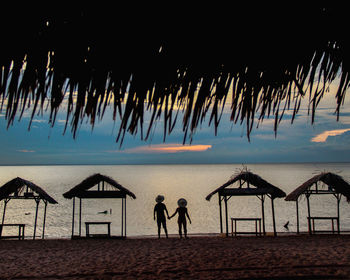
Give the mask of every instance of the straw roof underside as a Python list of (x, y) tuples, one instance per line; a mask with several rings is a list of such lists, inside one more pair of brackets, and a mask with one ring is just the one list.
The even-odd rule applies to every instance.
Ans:
[(6, 183), (2, 186), (0, 188), (0, 200), (4, 199), (8, 197), (16, 192), (21, 193), (23, 190), (25, 186), (27, 186), (33, 191), (37, 194), (43, 199), (53, 204), (59, 203), (55, 200), (49, 195), (41, 188), (35, 184), (27, 180), (17, 177)]
[(103, 181), (107, 183), (117, 189), (135, 199), (136, 199), (136, 196), (130, 191), (111, 178), (110, 177), (99, 174), (95, 174), (87, 178), (67, 192), (63, 194), (64, 197), (70, 199), (77, 196), (83, 192), (87, 191), (99, 183)]
[(287, 201), (296, 201), (300, 195), (304, 194), (312, 185), (320, 181), (324, 183), (333, 188), (336, 193), (340, 193), (346, 197), (348, 202), (350, 201), (350, 185), (340, 176), (336, 174), (328, 172), (323, 172), (317, 175), (316, 175), (305, 182), (289, 194), (288, 195), (285, 199)]
[[(209, 201), (213, 195), (226, 188), (231, 185), (240, 180), (247, 182), (249, 182), (250, 185), (255, 186), (258, 193), (261, 194), (262, 191), (265, 194), (270, 194), (272, 198), (278, 198), (285, 197), (286, 195), (282, 190), (266, 181), (259, 176), (253, 173), (245, 171), (232, 178), (224, 184), (209, 194), (205, 199)], [(250, 195), (254, 195), (253, 191)], [(240, 188), (235, 188), (238, 189)]]
[[(269, 116), (275, 116), (275, 132), (286, 108), (293, 110), (292, 122), (296, 116), (302, 97), (309, 96), (312, 123), (317, 105), (332, 82), (340, 75), (338, 89), (335, 97), (337, 105), (335, 110), (338, 114), (350, 81), (350, 62), (348, 32), (348, 9), (346, 4), (335, 3), (322, 6), (318, 3), (307, 6), (279, 4), (230, 5), (210, 3), (207, 8), (204, 4), (184, 7), (180, 4), (169, 6), (152, 5), (148, 2), (143, 6), (133, 4), (129, 7), (114, 3), (112, 7), (106, 6), (96, 7), (85, 4), (77, 9), (63, 5), (56, 7), (52, 4), (36, 6), (32, 1), (28, 8), (24, 3), (13, 8), (2, 7), (1, 28), (0, 77), (0, 101), (9, 125), (29, 107), (32, 111), (31, 119), (48, 108), (50, 112), (50, 124), (54, 125), (59, 107), (66, 111), (66, 129), (69, 124), (74, 137), (82, 119), (88, 118), (92, 126), (103, 117), (107, 107), (111, 106), (114, 120), (120, 124), (117, 140), (122, 142), (125, 133), (140, 134), (143, 139), (148, 139), (156, 120), (164, 119), (164, 137), (171, 132), (178, 117), (178, 107), (183, 120), (184, 142), (191, 136), (208, 115), (210, 125), (218, 127), (225, 103), (229, 103), (231, 114), (230, 119), (235, 123), (246, 123), (248, 138), (254, 124)], [(149, 122), (143, 121), (148, 110)]]

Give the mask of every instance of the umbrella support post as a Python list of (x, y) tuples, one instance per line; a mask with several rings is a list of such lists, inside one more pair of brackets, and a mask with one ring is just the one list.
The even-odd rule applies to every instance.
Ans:
[(35, 200), (36, 202), (36, 210), (35, 219), (34, 228), (33, 239), (34, 241), (36, 237), (36, 233), (37, 221), (38, 211), (40, 200), (41, 199), (37, 199)]
[(73, 197), (73, 207), (72, 222), (72, 239), (74, 236), (74, 223), (75, 209), (75, 197)]
[(311, 217), (310, 204), (309, 198), (311, 196), (308, 194), (306, 194), (307, 203), (308, 213), (308, 228), (310, 236), (312, 233), (311, 224), (310, 215)]
[(42, 233), (42, 239), (44, 239), (45, 233), (46, 218), (47, 205), (47, 201), (44, 200), (45, 205), (44, 212), (43, 228)]
[(124, 232), (124, 198), (122, 198), (122, 208), (121, 223), (121, 236), (123, 236)]
[(341, 194), (337, 194), (336, 196), (337, 202), (337, 225), (338, 235), (340, 232), (340, 206)]
[(271, 199), (272, 215), (273, 220), (273, 224), (274, 236), (277, 236), (276, 226), (275, 219), (275, 215), (274, 204), (274, 200), (272, 197)]
[(124, 237), (126, 237), (126, 230), (127, 226), (126, 219), (126, 198), (125, 196), (124, 207)]
[(301, 233), (300, 232), (299, 227), (299, 210), (298, 203), (298, 199), (297, 197), (296, 204), (296, 211), (297, 225), (297, 234)]
[(79, 236), (81, 236), (81, 225), (82, 211), (82, 200), (80, 197), (79, 201), (80, 199), (79, 204)]
[(224, 196), (225, 210), (226, 226), (226, 237), (228, 237), (228, 215), (227, 202), (227, 198), (228, 197)]
[(220, 210), (219, 215), (220, 213), (219, 217), (220, 215), (220, 231), (221, 235), (223, 232), (222, 217), (222, 200), (220, 194), (218, 195), (219, 199), (219, 212)]

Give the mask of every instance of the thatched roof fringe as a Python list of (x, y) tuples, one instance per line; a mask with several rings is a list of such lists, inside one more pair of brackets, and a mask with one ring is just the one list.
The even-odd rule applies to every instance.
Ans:
[(70, 199), (76, 196), (81, 192), (86, 191), (91, 188), (103, 181), (107, 183), (111, 186), (123, 192), (128, 195), (134, 199), (136, 199), (136, 196), (130, 191), (118, 183), (118, 182), (111, 178), (107, 176), (99, 174), (94, 174), (85, 179), (80, 183), (74, 187), (70, 190), (63, 194), (64, 197)]
[(0, 200), (4, 199), (13, 194), (17, 192), (19, 194), (24, 191), (24, 187), (26, 186), (36, 193), (43, 199), (53, 204), (59, 203), (55, 200), (49, 195), (41, 188), (35, 184), (27, 180), (17, 177), (4, 184), (4, 185), (0, 187)]
[(303, 194), (314, 184), (320, 181), (324, 183), (333, 189), (334, 189), (334, 191), (343, 195), (346, 197), (348, 202), (350, 202), (350, 187), (349, 183), (345, 181), (342, 177), (336, 174), (329, 172), (323, 172), (321, 173), (316, 175), (311, 178), (305, 182), (289, 194), (288, 195), (285, 199), (287, 201), (294, 201), (298, 200), (299, 196)]
[[(6, 25), (7, 18), (2, 18), (0, 23), (8, 27), (1, 35), (7, 43), (0, 54), (0, 99), (9, 125), (29, 107), (32, 111), (32, 120), (36, 113), (44, 111), (45, 101), (49, 99), (50, 123), (54, 126), (59, 108), (65, 105), (67, 99), (66, 129), (69, 122), (74, 137), (82, 119), (88, 117), (92, 126), (96, 120), (102, 118), (109, 103), (113, 103), (113, 119), (120, 118), (120, 128), (117, 140), (122, 142), (126, 132), (133, 134), (141, 132), (141, 138), (148, 138), (155, 121), (164, 118), (164, 136), (172, 131), (178, 115), (175, 104), (184, 110), (182, 123), (185, 141), (193, 135), (208, 113), (210, 114), (209, 123), (217, 129), (226, 99), (232, 88), (231, 121), (246, 123), (248, 139), (253, 127), (256, 113), (260, 122), (272, 114), (275, 118), (275, 132), (286, 108), (293, 110), (292, 122), (299, 110), (301, 98), (309, 94), (311, 121), (314, 121), (316, 108), (328, 87), (339, 75), (340, 80), (336, 96), (337, 104), (336, 111), (339, 119), (339, 111), (350, 83), (350, 63), (346, 16), (347, 9), (338, 4), (309, 8), (270, 6), (259, 5), (245, 9), (236, 8), (234, 15), (222, 7), (194, 13), (180, 9), (173, 14), (163, 13), (157, 9), (140, 17), (141, 24), (134, 26), (130, 23), (130, 14), (116, 16), (114, 9), (86, 7), (58, 12), (51, 8), (42, 7), (18, 14), (17, 25)], [(145, 110), (151, 110), (151, 121), (143, 136)]]
[[(257, 190), (262, 190), (264, 194), (270, 194), (273, 199), (278, 198), (285, 197), (286, 195), (284, 191), (264, 180), (264, 179), (257, 175), (251, 172), (247, 171), (241, 171), (239, 174), (233, 177), (221, 186), (216, 189), (207, 196), (205, 199), (209, 201), (213, 195), (214, 195), (220, 191), (232, 185), (238, 181), (243, 181), (249, 183), (249, 184), (254, 186)], [(237, 188), (241, 188), (241, 185), (240, 187)]]

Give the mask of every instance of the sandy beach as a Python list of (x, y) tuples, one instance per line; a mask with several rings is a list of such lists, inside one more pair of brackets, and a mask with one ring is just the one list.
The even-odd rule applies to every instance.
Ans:
[(327, 235), (309, 236), (301, 235), (299, 236), (265, 237), (241, 237), (233, 238), (211, 237), (193, 237), (181, 240), (177, 238), (162, 239), (148, 238), (132, 238), (124, 240), (109, 239), (99, 240), (48, 240), (0, 241), (0, 279), (350, 279), (350, 235), (333, 236)]

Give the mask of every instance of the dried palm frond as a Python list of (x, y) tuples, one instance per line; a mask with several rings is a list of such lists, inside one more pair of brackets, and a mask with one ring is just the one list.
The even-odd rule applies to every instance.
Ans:
[[(293, 121), (305, 96), (309, 96), (309, 109), (313, 123), (317, 106), (332, 82), (339, 76), (339, 83), (336, 95), (337, 105), (335, 109), (338, 117), (350, 79), (350, 65), (347, 14), (347, 8), (337, 3), (332, 5), (307, 7), (270, 5), (264, 4), (247, 7), (236, 7), (215, 5), (210, 7), (196, 6), (194, 10), (180, 5), (169, 7), (150, 6), (137, 8), (118, 5), (97, 7), (86, 4), (76, 9), (64, 6), (16, 7), (13, 11), (3, 6), (3, 16), (0, 20), (2, 44), (0, 55), (0, 101), (9, 125), (28, 108), (32, 110), (31, 119), (37, 114), (43, 112), (47, 101), (50, 114), (49, 122), (54, 126), (60, 106), (66, 110), (66, 128), (70, 125), (74, 137), (83, 118), (88, 118), (92, 126), (103, 117), (107, 106), (113, 105), (113, 119), (121, 123), (117, 141), (122, 142), (126, 132), (134, 134), (140, 133), (142, 138), (148, 138), (156, 121), (163, 118), (164, 124), (164, 136), (173, 130), (178, 114), (176, 107), (183, 109), (183, 121), (184, 141), (191, 137), (208, 114), (211, 126), (218, 127), (227, 98), (232, 90), (230, 119), (235, 123), (245, 123), (248, 139), (257, 119), (260, 123), (267, 116), (275, 116), (275, 132), (286, 108), (293, 110)], [(144, 137), (145, 110), (152, 111), (148, 127)]]

